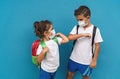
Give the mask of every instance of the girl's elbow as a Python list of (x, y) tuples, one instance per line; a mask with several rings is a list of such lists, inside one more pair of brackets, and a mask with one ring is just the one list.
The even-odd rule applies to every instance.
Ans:
[(68, 35), (68, 40), (74, 40), (74, 38), (70, 35), (69, 37)]
[(37, 57), (37, 61), (39, 64), (42, 60), (40, 57)]
[(37, 61), (39, 64), (40, 60), (37, 56)]
[(65, 43), (69, 42), (69, 39), (65, 39), (63, 40), (62, 40), (61, 44), (65, 44)]
[(70, 41), (69, 40), (67, 37), (65, 41), (66, 43)]

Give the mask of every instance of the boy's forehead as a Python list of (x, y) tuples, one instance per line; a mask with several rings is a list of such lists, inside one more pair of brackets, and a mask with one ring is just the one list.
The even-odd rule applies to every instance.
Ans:
[(76, 18), (78, 19), (82, 19), (87, 18), (83, 15), (77, 15)]

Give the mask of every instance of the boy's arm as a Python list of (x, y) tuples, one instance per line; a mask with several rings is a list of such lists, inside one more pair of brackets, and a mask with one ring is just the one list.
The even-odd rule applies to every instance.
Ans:
[(60, 36), (62, 39), (61, 43), (63, 44), (69, 42), (69, 40), (66, 36), (61, 33), (57, 33), (56, 36)]
[(91, 38), (91, 34), (89, 33), (85, 33), (81, 34), (71, 34), (68, 36), (69, 40), (75, 40), (81, 37), (87, 37)]
[(45, 47), (37, 57), (37, 62), (39, 63), (44, 59), (45, 55), (49, 50), (48, 47)]
[(100, 49), (100, 43), (95, 43), (95, 49), (94, 56), (91, 62), (90, 66), (91, 68), (95, 68), (96, 66), (99, 53)]

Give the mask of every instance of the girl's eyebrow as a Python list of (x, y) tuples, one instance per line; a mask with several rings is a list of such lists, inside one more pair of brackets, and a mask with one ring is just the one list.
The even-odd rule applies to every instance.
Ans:
[(53, 29), (54, 28), (50, 29), (53, 30)]

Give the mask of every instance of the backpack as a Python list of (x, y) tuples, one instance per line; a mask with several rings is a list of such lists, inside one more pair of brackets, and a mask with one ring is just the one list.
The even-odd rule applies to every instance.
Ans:
[[(35, 40), (32, 44), (32, 63), (36, 65), (36, 66), (40, 65), (37, 63), (37, 54), (36, 53), (39, 46), (40, 45), (41, 45), (43, 50), (46, 46), (45, 42), (41, 39), (39, 39)], [(51, 39), (57, 43), (58, 43), (58, 41), (56, 37), (55, 37)], [(45, 54), (45, 56), (46, 56), (46, 55)]]
[[(96, 32), (97, 27), (95, 26), (94, 26), (92, 34), (92, 40), (91, 44), (92, 48), (91, 51), (92, 49), (92, 57), (94, 57), (93, 47), (94, 43), (94, 40)], [(75, 44), (77, 40), (77, 39), (73, 41), (73, 45), (72, 50), (73, 50)], [(79, 25), (77, 25), (76, 32), (77, 35), (78, 33)]]

